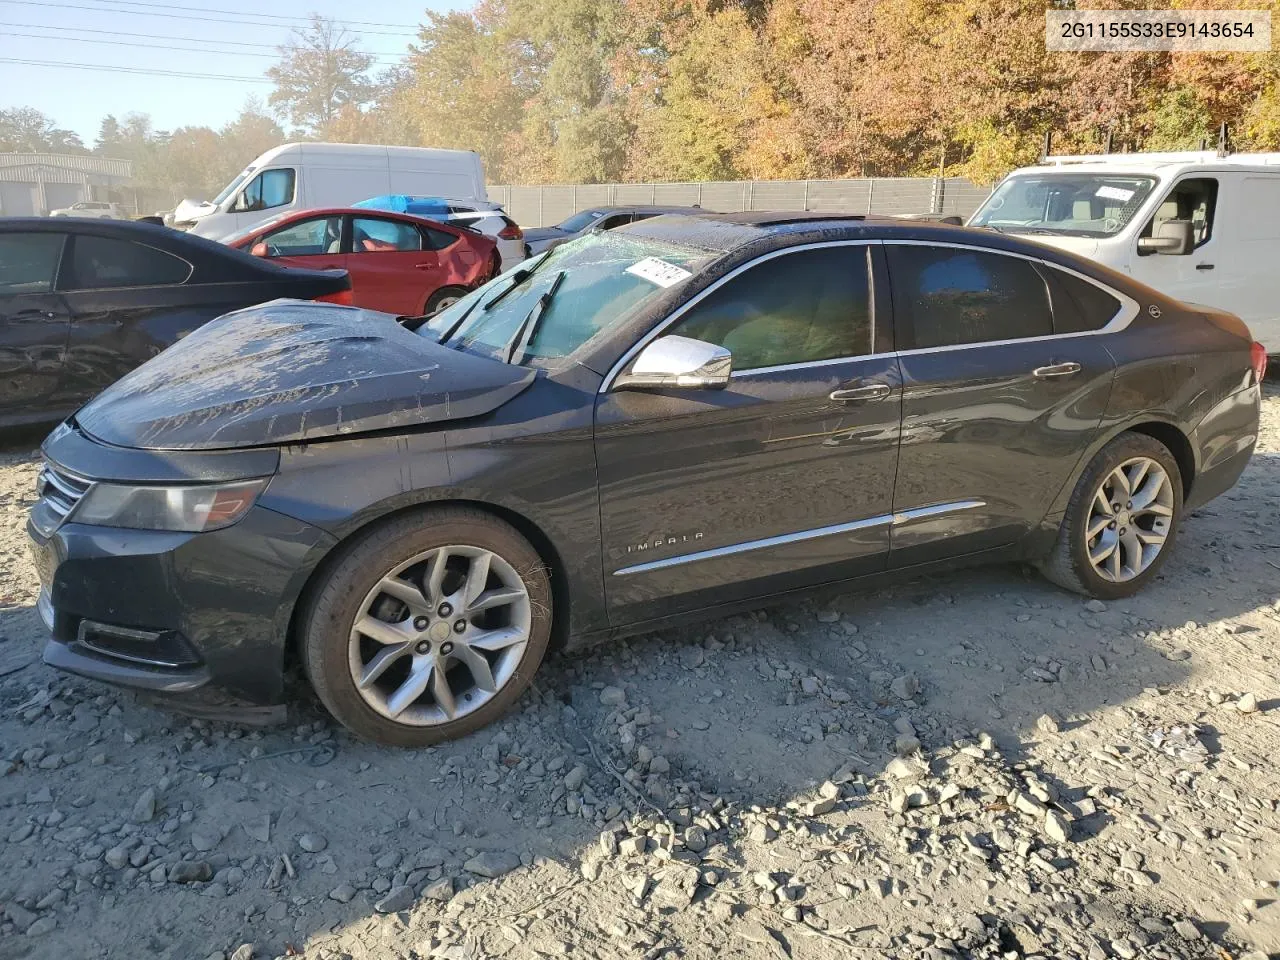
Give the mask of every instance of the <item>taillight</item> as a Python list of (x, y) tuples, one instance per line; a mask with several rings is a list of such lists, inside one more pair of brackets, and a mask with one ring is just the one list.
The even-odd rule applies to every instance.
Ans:
[(1251, 345), (1251, 364), (1255, 377), (1256, 384), (1261, 384), (1265, 376), (1267, 367), (1268, 357), (1266, 349), (1261, 343), (1255, 341)]
[(506, 225), (497, 235), (499, 238), (507, 240), (521, 240), (524, 236), (522, 229), (513, 221), (508, 218), (503, 218)]
[(315, 302), (322, 302), (348, 306), (354, 306), (353, 295), (351, 289), (347, 289), (333, 293), (320, 296), (313, 298)]

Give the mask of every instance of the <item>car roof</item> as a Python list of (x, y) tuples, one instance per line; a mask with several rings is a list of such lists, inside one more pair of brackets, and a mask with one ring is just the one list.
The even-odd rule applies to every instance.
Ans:
[(425, 223), (449, 233), (469, 236), (473, 234), (443, 220), (439, 220), (424, 216), (372, 208), (327, 207), (302, 210), (269, 221), (265, 221), (243, 233), (246, 238), (259, 232), (258, 227), (275, 229), (293, 222), (317, 217), (350, 215), (363, 218), (381, 218), (404, 221), (416, 225)]
[(157, 224), (139, 221), (84, 218), (0, 217), (0, 233), (45, 233), (101, 237), (144, 244), (179, 257), (193, 264), (195, 283), (226, 282), (262, 279), (262, 274), (294, 269), (253, 257), (243, 251), (216, 241)]
[(1132, 285), (1131, 279), (1085, 258), (1022, 237), (980, 228), (969, 228), (935, 220), (909, 219), (889, 216), (773, 211), (755, 211), (723, 214), (710, 212), (659, 216), (617, 228), (613, 233), (647, 238), (721, 254), (737, 263), (772, 250), (812, 243), (848, 240), (891, 240), (959, 244), (1018, 254), (1061, 265), (1122, 289)]

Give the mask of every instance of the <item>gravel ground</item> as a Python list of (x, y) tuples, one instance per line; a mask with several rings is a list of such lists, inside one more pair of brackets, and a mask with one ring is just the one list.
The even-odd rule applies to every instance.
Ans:
[(354, 742), (301, 693), (291, 706), (289, 725), (262, 729), (186, 719), (123, 692), (57, 674), (40, 664), (35, 580), (22, 530), (37, 463), (29, 452), (0, 455), (0, 894), (0, 958), (332, 958), (741, 957), (766, 960), (845, 957), (1258, 958), (1280, 950), (1277, 667), (1273, 652), (1280, 629), (1280, 390), (1269, 387), (1259, 452), (1238, 488), (1188, 519), (1165, 575), (1137, 599), (1086, 604), (1017, 567), (987, 568), (875, 591), (839, 591), (807, 601), (651, 636), (545, 665), (535, 689), (504, 722), (460, 742), (411, 754)]

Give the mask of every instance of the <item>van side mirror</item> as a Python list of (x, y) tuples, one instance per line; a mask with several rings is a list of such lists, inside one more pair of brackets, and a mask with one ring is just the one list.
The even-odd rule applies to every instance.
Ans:
[(673, 388), (722, 389), (728, 385), (732, 368), (732, 357), (730, 351), (721, 346), (677, 335), (668, 335), (660, 338), (647, 345), (624, 372), (614, 380), (614, 389), (652, 389)]
[(1194, 224), (1188, 220), (1166, 220), (1157, 227), (1153, 236), (1139, 239), (1138, 248), (1140, 253), (1170, 255), (1189, 255), (1194, 247)]

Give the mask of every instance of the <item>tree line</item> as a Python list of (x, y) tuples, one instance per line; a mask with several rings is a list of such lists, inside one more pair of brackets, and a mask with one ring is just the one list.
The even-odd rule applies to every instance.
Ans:
[[(358, 36), (318, 16), (280, 49), (267, 102), (248, 101), (237, 120), (218, 130), (197, 126), (157, 132), (144, 114), (106, 117), (91, 147), (34, 110), (0, 110), (0, 150), (84, 150), (134, 161), (135, 180), (148, 197), (211, 196), (260, 151), (288, 139), (302, 138), (475, 149), (482, 155), (490, 181), (514, 183), (773, 179), (932, 175), (939, 172), (986, 182), (1036, 158), (1049, 131), (1059, 152), (1099, 152), (1108, 139), (1116, 150), (1195, 149), (1226, 121), (1238, 149), (1280, 150), (1280, 54), (1047, 53), (1043, 0), (482, 0), (469, 12), (429, 13), (402, 61), (378, 75)], [(1180, 0), (1151, 3), (1120, 0), (1121, 7), (1231, 7), (1236, 0)], [(1050, 0), (1051, 8), (1101, 5)]]

